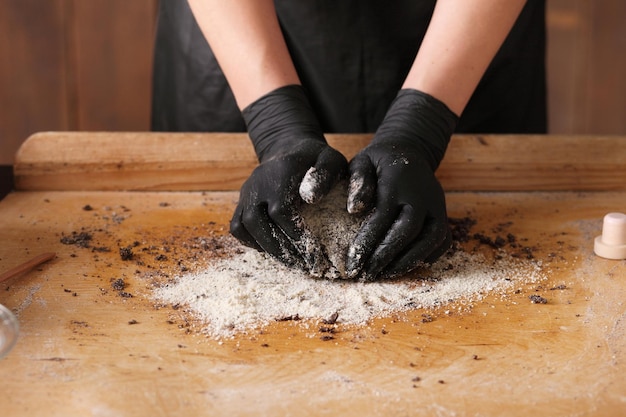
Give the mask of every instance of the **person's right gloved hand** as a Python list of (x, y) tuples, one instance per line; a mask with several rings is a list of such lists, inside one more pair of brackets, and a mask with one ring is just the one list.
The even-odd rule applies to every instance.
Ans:
[[(239, 201), (232, 218), (230, 228), (231, 234), (246, 245), (268, 253), (287, 265), (301, 267), (316, 276), (321, 276), (329, 265), (328, 258), (318, 241), (307, 228), (299, 213), (301, 202), (314, 203), (327, 194), (338, 179), (347, 176), (347, 160), (343, 155), (328, 145), (302, 87), (298, 85), (289, 85), (275, 90), (258, 99), (243, 110), (242, 114), (260, 164), (242, 186)], [(306, 174), (305, 187), (300, 186)]]

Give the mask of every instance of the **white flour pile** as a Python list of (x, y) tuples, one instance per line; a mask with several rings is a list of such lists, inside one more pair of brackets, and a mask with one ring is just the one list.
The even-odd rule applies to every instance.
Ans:
[[(288, 268), (257, 251), (243, 247), (229, 258), (217, 260), (204, 271), (179, 277), (176, 282), (156, 289), (153, 296), (161, 302), (184, 306), (205, 324), (204, 332), (215, 338), (230, 337), (262, 326), (282, 318), (298, 316), (302, 320), (321, 320), (337, 313), (339, 324), (362, 325), (374, 318), (412, 309), (435, 307), (457, 300), (474, 301), (495, 290), (505, 290), (522, 283), (538, 281), (544, 277), (537, 263), (508, 256), (503, 252), (494, 260), (487, 260), (481, 255), (459, 251), (444, 257), (432, 266), (410, 276), (396, 280), (368, 283), (340, 280), (316, 279), (301, 271)], [(305, 217), (315, 233), (319, 233), (335, 265), (341, 270), (344, 261), (337, 251), (353, 239), (359, 221), (345, 217), (345, 192), (342, 190), (334, 195), (315, 212), (306, 213)]]

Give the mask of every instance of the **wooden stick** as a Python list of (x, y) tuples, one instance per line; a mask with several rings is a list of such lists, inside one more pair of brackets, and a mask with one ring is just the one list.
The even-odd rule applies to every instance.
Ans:
[(20, 265), (19, 265), (0, 275), (0, 282), (2, 282), (26, 272), (39, 265), (52, 259), (57, 255), (53, 252), (48, 253), (44, 253)]

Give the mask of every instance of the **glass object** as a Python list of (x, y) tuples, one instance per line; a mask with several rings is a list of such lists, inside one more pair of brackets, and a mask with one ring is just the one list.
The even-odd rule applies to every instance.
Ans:
[(0, 358), (4, 357), (12, 348), (17, 340), (19, 330), (19, 326), (16, 316), (7, 308), (0, 304)]

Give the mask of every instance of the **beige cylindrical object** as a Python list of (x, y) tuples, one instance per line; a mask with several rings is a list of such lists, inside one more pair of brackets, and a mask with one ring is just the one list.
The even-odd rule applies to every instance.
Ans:
[(602, 231), (602, 235), (595, 238), (594, 245), (594, 252), (599, 256), (604, 258), (617, 260), (626, 259), (626, 214), (613, 212), (604, 216)]

